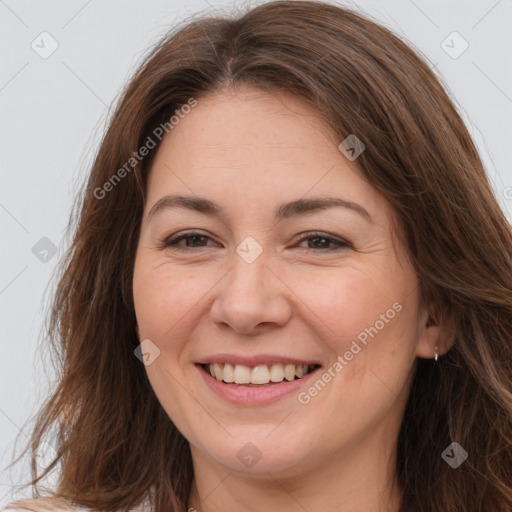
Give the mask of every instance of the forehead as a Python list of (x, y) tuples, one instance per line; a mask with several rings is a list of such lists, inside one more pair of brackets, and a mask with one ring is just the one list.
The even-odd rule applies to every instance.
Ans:
[(281, 158), (294, 159), (314, 151), (318, 154), (327, 154), (337, 139), (316, 110), (302, 100), (288, 93), (280, 92), (271, 93), (259, 90), (245, 88), (240, 91), (229, 91), (213, 94), (200, 98), (196, 107), (190, 111), (164, 139), (162, 150), (169, 146), (174, 150), (181, 146), (185, 146), (190, 150), (193, 146), (196, 151), (189, 151), (187, 155), (191, 161), (195, 158), (212, 158), (224, 164), (231, 159), (236, 164), (240, 158), (246, 158), (249, 153), (264, 149), (266, 154), (259, 154), (258, 159)]
[(311, 195), (332, 195), (350, 201), (363, 202), (366, 209), (381, 213), (387, 202), (361, 175), (355, 162), (350, 162), (339, 151), (337, 137), (315, 109), (303, 100), (288, 93), (271, 93), (249, 88), (241, 91), (217, 93), (199, 99), (197, 104), (163, 139), (149, 174), (147, 205), (149, 209), (162, 195), (181, 193), (211, 197), (215, 202), (227, 205), (238, 205), (245, 210), (267, 209), (270, 203), (279, 204)]

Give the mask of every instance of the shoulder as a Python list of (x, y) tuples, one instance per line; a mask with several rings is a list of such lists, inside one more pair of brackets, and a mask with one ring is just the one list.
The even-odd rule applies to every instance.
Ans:
[(72, 505), (62, 499), (50, 497), (45, 497), (43, 498), (27, 498), (14, 501), (4, 506), (0, 507), (0, 512), (90, 512), (90, 509)]
[[(92, 509), (73, 504), (61, 498), (53, 497), (41, 497), (39, 498), (27, 498), (14, 501), (4, 506), (0, 506), (0, 512), (94, 512)], [(132, 510), (132, 512), (149, 512), (151, 509), (150, 505), (147, 499), (137, 507)]]

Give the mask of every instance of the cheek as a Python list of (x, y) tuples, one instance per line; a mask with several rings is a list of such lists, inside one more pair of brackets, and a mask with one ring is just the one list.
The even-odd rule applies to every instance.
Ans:
[[(187, 333), (190, 326), (191, 312), (204, 293), (204, 287), (190, 276), (171, 271), (170, 267), (163, 264), (142, 266), (142, 259), (139, 266), (134, 268), (133, 292), (136, 315), (141, 341), (148, 338), (159, 348), (159, 354), (150, 365), (145, 366), (146, 373), (152, 388), (160, 403), (168, 415), (184, 435), (190, 435), (193, 430), (188, 421), (190, 405), (190, 388), (182, 384), (185, 380), (179, 360), (184, 354), (187, 338)], [(196, 415), (201, 411), (194, 411)]]
[(392, 307), (397, 298), (390, 289), (388, 282), (380, 276), (369, 274), (359, 269), (353, 268), (331, 269), (327, 272), (307, 278), (303, 274), (295, 279), (294, 290), (307, 306), (312, 313), (318, 325), (323, 325), (328, 338), (339, 344), (341, 349), (367, 327), (373, 325), (379, 317)]
[(175, 337), (181, 326), (186, 324), (188, 317), (204, 295), (206, 287), (203, 279), (195, 278), (192, 274), (171, 272), (164, 264), (156, 268), (140, 272), (134, 271), (134, 299), (136, 314), (141, 336), (157, 340), (164, 344), (166, 339)]
[(356, 379), (360, 381), (368, 378), (368, 368), (385, 368), (392, 378), (393, 373), (397, 376), (408, 369), (414, 358), (416, 332), (417, 304), (413, 276), (393, 268), (385, 272), (374, 267), (362, 267), (351, 266), (326, 272), (313, 278), (297, 277), (296, 284), (297, 295), (307, 298), (305, 302), (311, 311), (307, 315), (315, 325), (315, 331), (319, 333), (330, 353), (330, 360), (334, 363), (339, 356), (343, 357), (346, 364), (343, 381)]

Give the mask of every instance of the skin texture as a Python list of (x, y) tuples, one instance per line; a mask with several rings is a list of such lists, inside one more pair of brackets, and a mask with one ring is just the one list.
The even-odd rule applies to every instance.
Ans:
[[(161, 353), (146, 369), (151, 385), (168, 416), (191, 444), (195, 477), (189, 505), (200, 511), (270, 510), (295, 511), (398, 511), (400, 489), (394, 484), (396, 442), (414, 368), (416, 357), (433, 358), (436, 347), (441, 356), (449, 347), (438, 326), (432, 325), (420, 304), (417, 278), (403, 246), (393, 246), (391, 227), (396, 220), (388, 202), (359, 175), (357, 167), (338, 150), (338, 141), (313, 109), (295, 96), (246, 88), (200, 98), (196, 107), (164, 138), (149, 173), (148, 192), (134, 268), (133, 287), (139, 340), (151, 339)], [(278, 354), (321, 363), (324, 372), (345, 352), (360, 333), (377, 322), (397, 302), (401, 308), (308, 404), (300, 404), (295, 392), (270, 405), (236, 407), (215, 396), (205, 384), (195, 363), (205, 356), (220, 353), (245, 354)], [(352, 201), (367, 209), (374, 223), (350, 209), (335, 207), (276, 222), (272, 213), (279, 203), (319, 196), (337, 197)], [(166, 193), (205, 197), (221, 205), (225, 215), (220, 219), (178, 208), (161, 211), (148, 222), (150, 208)], [(248, 235), (259, 243), (263, 252), (249, 265), (235, 250)], [(236, 454), (248, 441), (256, 446), (262, 458), (250, 468), (243, 465)], [(173, 235), (195, 230), (210, 238), (180, 241), (177, 248), (159, 246), (160, 241)], [(312, 230), (351, 244), (333, 251), (323, 239), (303, 239)]]

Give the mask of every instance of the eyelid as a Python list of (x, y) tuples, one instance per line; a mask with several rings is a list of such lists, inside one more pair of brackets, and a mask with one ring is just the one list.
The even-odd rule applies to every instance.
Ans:
[[(322, 238), (338, 245), (333, 248), (311, 248), (299, 247), (300, 250), (319, 252), (331, 252), (349, 249), (354, 249), (353, 245), (348, 240), (330, 235), (326, 233), (318, 231), (309, 231), (301, 234), (300, 238), (297, 241), (298, 244), (311, 238)], [(190, 230), (192, 231), (179, 232), (170, 236), (165, 237), (159, 240), (159, 248), (163, 249), (168, 248), (172, 248), (172, 250), (185, 251), (190, 251), (194, 249), (203, 249), (209, 246), (199, 247), (188, 247), (178, 246), (177, 244), (188, 237), (199, 236), (215, 241), (209, 234), (196, 230)]]
[[(178, 250), (191, 250), (195, 248), (189, 247), (182, 247), (175, 245), (180, 241), (189, 237), (197, 236), (201, 236), (209, 239), (214, 240), (210, 235), (211, 234), (204, 233), (198, 230), (189, 230), (191, 231), (179, 232), (169, 236), (165, 236), (158, 241), (158, 245), (160, 249), (170, 248)], [(171, 246), (170, 242), (174, 242)], [(195, 249), (202, 249), (199, 247)]]
[[(347, 240), (340, 237), (336, 237), (323, 232), (317, 231), (310, 231), (302, 234), (298, 241), (298, 242), (302, 242), (310, 238), (323, 238), (332, 242), (338, 244), (336, 248), (327, 249), (323, 249), (324, 251), (331, 252), (335, 250), (340, 250), (349, 248), (353, 248), (352, 244)], [(321, 249), (316, 249), (302, 248), (306, 250), (321, 251), (323, 250)]]

